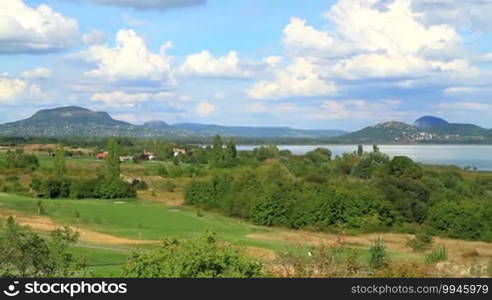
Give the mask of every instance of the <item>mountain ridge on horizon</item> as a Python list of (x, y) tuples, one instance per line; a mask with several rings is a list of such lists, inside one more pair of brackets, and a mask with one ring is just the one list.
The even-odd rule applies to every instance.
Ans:
[(79, 106), (64, 106), (48, 109), (43, 109), (34, 113), (31, 117), (17, 121), (0, 124), (0, 135), (39, 136), (53, 137), (76, 136), (113, 136), (117, 135), (133, 137), (158, 137), (162, 136), (177, 137), (188, 137), (199, 136), (206, 137), (218, 134), (241, 137), (273, 137), (324, 138), (342, 135), (348, 133), (345, 131), (333, 129), (297, 129), (289, 127), (226, 126), (222, 125), (195, 123), (191, 122), (170, 124), (161, 120), (148, 121), (140, 125), (114, 119), (106, 112), (98, 112)]
[(139, 137), (160, 137), (179, 138), (210, 137), (217, 134), (233, 137), (244, 138), (296, 138), (319, 139), (336, 142), (349, 143), (410, 143), (436, 141), (435, 142), (481, 143), (485, 142), (492, 143), (492, 129), (487, 129), (471, 124), (450, 123), (444, 119), (432, 116), (424, 116), (416, 120), (412, 125), (398, 121), (383, 122), (352, 132), (334, 129), (299, 129), (283, 126), (276, 127), (232, 126), (187, 122), (171, 124), (161, 120), (148, 121), (140, 125), (113, 119), (109, 113), (93, 111), (79, 106), (66, 106), (36, 111), (31, 117), (13, 122), (0, 124), (0, 136), (40, 137), (99, 137), (116, 136)]

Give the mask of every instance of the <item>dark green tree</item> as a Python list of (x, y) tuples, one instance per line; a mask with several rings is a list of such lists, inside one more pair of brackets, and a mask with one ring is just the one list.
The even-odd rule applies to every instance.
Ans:
[(358, 145), (357, 154), (358, 156), (362, 156), (364, 154), (363, 145)]
[(58, 146), (56, 150), (55, 151), (54, 161), (53, 162), (55, 174), (57, 178), (64, 178), (67, 172), (65, 160), (65, 152), (62, 146)]
[(237, 153), (236, 144), (234, 140), (235, 139), (229, 139), (226, 144), (226, 155), (227, 159), (234, 159), (237, 157)]
[(220, 135), (216, 135), (213, 140), (212, 157), (212, 164), (216, 166), (220, 166), (224, 160), (224, 154), (223, 141)]
[(104, 169), (103, 175), (105, 179), (110, 181), (115, 180), (120, 178), (121, 173), (119, 155), (120, 151), (120, 147), (116, 139), (110, 139), (108, 142), (108, 155), (105, 160)]

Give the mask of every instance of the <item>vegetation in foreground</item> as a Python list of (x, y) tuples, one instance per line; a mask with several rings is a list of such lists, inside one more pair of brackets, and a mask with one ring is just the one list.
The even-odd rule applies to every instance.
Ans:
[[(405, 157), (390, 158), (379, 152), (377, 145), (368, 153), (361, 146), (356, 152), (333, 158), (329, 150), (321, 148), (301, 156), (293, 155), (287, 151), (280, 151), (274, 146), (259, 147), (253, 151), (237, 151), (233, 140), (224, 141), (217, 135), (213, 145), (205, 148), (154, 141), (128, 140), (111, 140), (107, 147), (77, 152), (68, 146), (42, 151), (24, 151), (10, 147), (0, 158), (0, 190), (38, 198), (19, 201), (2, 201), (6, 208), (46, 215), (69, 224), (91, 227), (95, 230), (139, 239), (146, 238), (158, 239), (175, 235), (193, 239), (186, 226), (173, 232), (158, 223), (161, 218), (170, 217), (170, 213), (139, 218), (125, 218), (129, 212), (115, 204), (135, 203), (131, 214), (138, 215), (138, 206), (153, 205), (149, 202), (129, 200), (138, 194), (154, 201), (160, 201), (160, 195), (184, 196), (185, 203), (193, 207), (177, 209), (192, 212), (198, 220), (207, 220), (217, 212), (268, 227), (283, 227), (316, 231), (331, 231), (343, 228), (353, 233), (395, 231), (418, 233), (414, 239), (408, 241), (408, 246), (415, 252), (425, 252), (425, 274), (432, 276), (434, 266), (448, 259), (447, 250), (439, 245), (433, 245), (433, 235), (467, 239), (491, 241), (491, 215), (490, 201), (492, 177), (488, 173), (468, 172), (455, 168), (422, 166)], [(396, 276), (409, 267), (388, 257), (383, 243), (379, 243), (366, 252), (369, 258), (363, 260), (353, 258), (336, 264), (342, 271), (319, 272), (295, 271), (295, 259), (281, 272), (264, 266), (260, 273), (279, 276), (309, 273), (308, 277), (317, 276), (376, 276), (380, 273)], [(265, 247), (279, 251), (279, 244), (256, 241), (245, 237), (250, 230), (243, 231), (238, 235), (224, 226), (217, 226), (217, 232), (225, 233), (226, 243)], [(162, 249), (151, 247), (144, 253), (137, 253), (133, 257), (162, 260), (167, 256), (158, 251), (187, 249), (188, 241), (172, 240)], [(236, 269), (217, 272), (218, 276), (247, 276)], [(152, 162), (141, 161), (141, 153), (154, 152), (157, 160)], [(347, 270), (352, 261), (358, 261), (362, 266), (359, 273)], [(94, 160), (94, 154), (107, 150), (108, 156), (102, 161)], [(166, 269), (167, 263), (163, 260), (163, 273), (178, 276), (175, 270)], [(228, 259), (245, 262), (240, 251)], [(192, 232), (205, 229), (205, 223), (195, 225)], [(97, 207), (106, 209), (90, 209), (89, 203), (98, 203)], [(305, 262), (304, 256), (294, 252), (294, 257)], [(121, 157), (132, 157), (131, 162), (122, 162)], [(321, 266), (306, 262), (315, 271)], [(127, 267), (126, 276), (131, 276), (131, 268)], [(199, 272), (192, 276), (207, 276)]]

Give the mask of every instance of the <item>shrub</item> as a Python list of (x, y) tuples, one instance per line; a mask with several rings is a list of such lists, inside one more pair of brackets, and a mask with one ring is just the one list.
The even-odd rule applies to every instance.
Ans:
[(69, 277), (80, 276), (84, 274), (85, 266), (82, 260), (73, 255), (69, 248), (78, 240), (78, 234), (67, 228), (59, 229), (54, 231), (46, 238), (39, 235), (31, 230), (30, 228), (18, 225), (11, 216), (0, 228), (0, 235), (2, 238), (0, 241), (0, 277), (29, 277), (33, 278), (44, 277)]
[(92, 198), (97, 198), (98, 194), (97, 196), (96, 190), (98, 185), (98, 181), (94, 179), (91, 179), (87, 180), (76, 180), (72, 181), (70, 197), (73, 198), (77, 199)]
[(186, 204), (197, 205), (209, 204), (214, 203), (215, 199), (215, 194), (212, 185), (208, 182), (191, 180), (187, 185), (185, 189), (184, 196)]
[(8, 150), (7, 153), (7, 168), (10, 169), (20, 168), (21, 169), (27, 169), (32, 171), (36, 170), (39, 166), (39, 162), (36, 156), (34, 155), (28, 154), (24, 154), (24, 151), (19, 149), (14, 151)]
[(492, 208), (485, 202), (468, 201), (452, 202), (447, 201), (431, 207), (427, 215), (426, 222), (434, 233), (448, 236), (454, 238), (477, 239), (482, 239), (488, 241), (492, 240)]
[(219, 240), (214, 233), (206, 232), (199, 237), (191, 240), (182, 241), (171, 238), (166, 239), (158, 249), (152, 251), (142, 252), (134, 252), (124, 269), (124, 277), (149, 278), (248, 278), (265, 276), (262, 272), (262, 264), (248, 258), (238, 249)]
[(114, 179), (112, 180), (108, 180), (104, 181), (97, 187), (96, 194), (98, 198), (108, 199), (131, 198), (136, 197), (136, 191), (134, 187), (130, 184), (121, 179)]
[(444, 246), (440, 246), (436, 248), (432, 251), (432, 252), (425, 256), (425, 262), (428, 264), (434, 264), (443, 261), (447, 260), (448, 257), (446, 248)]
[(323, 163), (331, 160), (331, 158), (332, 152), (329, 150), (325, 148), (316, 148), (316, 149), (305, 154), (306, 158), (307, 158), (314, 163), (317, 164)]
[(177, 187), (176, 184), (169, 180), (163, 182), (163, 187), (165, 191), (170, 192), (174, 192)]
[(168, 177), (169, 175), (168, 169), (164, 165), (160, 165), (157, 171), (158, 176), (163, 177)]
[(10, 182), (15, 182), (19, 181), (19, 177), (14, 175), (10, 176), (7, 176), (5, 179), (5, 181)]
[(148, 189), (148, 185), (147, 184), (144, 180), (134, 179), (131, 184), (134, 189), (139, 190), (146, 190)]
[(408, 240), (407, 242), (407, 246), (411, 248), (413, 251), (418, 252), (424, 251), (430, 249), (432, 244), (432, 236), (426, 233), (417, 233), (414, 238)]
[(419, 178), (423, 176), (423, 170), (418, 164), (414, 163), (412, 159), (408, 157), (404, 156), (395, 156), (392, 160), (389, 166), (389, 173), (397, 177), (406, 177), (415, 179)]
[(67, 179), (48, 178), (43, 180), (37, 179), (33, 179), (31, 183), (32, 189), (36, 192), (36, 196), (42, 198), (52, 198), (50, 199), (59, 198), (65, 198), (70, 196), (71, 186), (71, 182)]
[(377, 269), (383, 268), (386, 264), (387, 257), (386, 248), (384, 241), (380, 238), (376, 239), (378, 240), (375, 240), (369, 250), (370, 253), (369, 264), (372, 268)]

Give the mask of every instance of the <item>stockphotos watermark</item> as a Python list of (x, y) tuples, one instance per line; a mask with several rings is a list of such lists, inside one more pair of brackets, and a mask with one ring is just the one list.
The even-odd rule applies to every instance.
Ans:
[(39, 282), (35, 280), (34, 281), (26, 282), (20, 285), (19, 281), (14, 281), (3, 290), (3, 294), (10, 297), (14, 297), (20, 294), (23, 295), (49, 294), (56, 295), (68, 295), (71, 297), (78, 295), (89, 295), (93, 294), (97, 295), (102, 294), (127, 294), (127, 283), (108, 283), (104, 281), (98, 282), (84, 282), (86, 281), (64, 283), (56, 282)]

